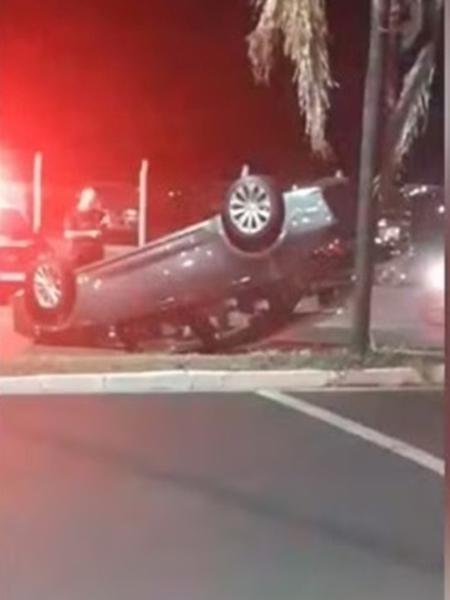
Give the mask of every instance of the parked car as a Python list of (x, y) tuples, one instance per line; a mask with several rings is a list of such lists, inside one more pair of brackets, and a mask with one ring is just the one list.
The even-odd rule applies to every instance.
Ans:
[[(78, 331), (89, 332), (87, 336), (91, 341), (95, 333), (112, 327), (125, 340), (143, 336), (155, 323), (176, 322), (188, 325), (209, 348), (219, 347), (222, 333), (212, 322), (216, 309), (232, 303), (242, 311), (251, 314), (258, 303), (265, 300), (269, 319), (288, 319), (302, 296), (317, 293), (327, 303), (337, 298), (337, 292), (347, 290), (351, 284), (352, 256), (346, 242), (339, 237), (337, 221), (325, 198), (320, 182), (309, 187), (297, 187), (281, 192), (269, 178), (249, 174), (237, 180), (226, 193), (221, 212), (209, 219), (148, 244), (124, 255), (77, 268), (54, 256), (38, 259), (28, 272), (24, 290), (14, 297), (14, 323), (16, 331), (38, 339)], [(342, 177), (333, 182), (336, 187), (346, 186)]]
[(0, 207), (0, 301), (5, 302), (20, 287), (25, 283), (27, 273), (32, 263), (36, 258), (46, 247), (45, 242), (33, 232), (31, 225), (19, 206), (3, 203)]

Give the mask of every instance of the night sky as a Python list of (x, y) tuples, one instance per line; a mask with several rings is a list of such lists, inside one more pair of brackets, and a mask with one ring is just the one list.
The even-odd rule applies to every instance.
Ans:
[[(255, 168), (283, 176), (313, 177), (328, 171), (332, 167), (313, 159), (303, 138), (288, 66), (281, 64), (270, 88), (258, 87), (254, 84), (246, 55), (245, 35), (252, 29), (252, 14), (247, 0), (76, 0), (3, 0), (0, 15), (0, 121), (2, 145), (28, 153), (37, 148), (44, 150), (49, 175), (56, 180), (120, 179), (132, 176), (141, 157), (147, 157), (159, 178), (187, 181), (233, 177), (242, 163), (248, 160)], [(330, 137), (336, 148), (340, 164), (348, 172), (356, 165), (368, 24), (368, 2), (341, 0), (330, 4), (331, 51), (334, 75), (341, 85), (333, 96), (333, 111), (330, 117)], [(438, 101), (433, 110), (431, 140), (437, 156), (424, 165), (422, 156), (415, 160), (433, 177), (433, 163), (439, 164), (439, 136), (442, 129), (440, 106)]]

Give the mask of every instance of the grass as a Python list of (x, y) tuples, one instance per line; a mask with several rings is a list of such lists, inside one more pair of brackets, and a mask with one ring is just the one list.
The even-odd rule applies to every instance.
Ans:
[(428, 367), (441, 362), (439, 358), (407, 354), (400, 351), (381, 351), (369, 353), (363, 360), (345, 350), (334, 350), (323, 352), (304, 351), (296, 352), (256, 352), (244, 354), (222, 355), (208, 355), (192, 354), (176, 355), (151, 353), (145, 354), (116, 354), (112, 353), (72, 354), (39, 354), (24, 356), (0, 365), (0, 376), (14, 376), (40, 374), (93, 373), (102, 372), (137, 372), (171, 370), (265, 370), (271, 369), (280, 370), (313, 369), (341, 371), (364, 368), (388, 368), (409, 366), (418, 369), (423, 373)]

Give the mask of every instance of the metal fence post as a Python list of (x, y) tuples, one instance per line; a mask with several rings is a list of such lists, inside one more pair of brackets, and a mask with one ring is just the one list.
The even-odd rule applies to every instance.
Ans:
[(33, 176), (33, 211), (32, 215), (33, 227), (34, 232), (38, 233), (42, 225), (42, 206), (43, 192), (42, 194), (43, 186), (43, 158), (42, 153), (39, 152), (34, 155)]
[(147, 231), (148, 209), (148, 182), (149, 164), (147, 160), (142, 160), (139, 178), (139, 207), (138, 244), (140, 248), (145, 245), (147, 241)]

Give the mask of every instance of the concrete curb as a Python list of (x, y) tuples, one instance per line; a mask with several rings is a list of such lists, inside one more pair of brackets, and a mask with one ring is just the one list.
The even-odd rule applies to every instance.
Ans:
[(384, 368), (361, 370), (351, 370), (346, 372), (341, 375), (336, 383), (337, 386), (354, 387), (392, 387), (419, 386), (424, 384), (424, 378), (416, 369), (409, 367), (401, 367), (392, 369)]
[(434, 384), (444, 387), (446, 383), (446, 368), (445, 364), (436, 365), (429, 367), (425, 374), (426, 380)]
[(306, 389), (353, 388), (390, 388), (440, 386), (444, 384), (445, 368), (441, 366), (430, 370), (425, 376), (413, 368), (406, 367), (387, 369), (354, 370), (340, 373), (335, 371), (315, 370), (242, 371), (182, 370), (130, 373), (113, 373), (23, 376), (0, 377), (0, 395), (29, 395), (40, 394), (44, 395), (67, 394), (85, 395), (92, 394), (137, 394), (169, 392), (173, 393), (194, 392), (253, 392), (259, 389), (272, 389), (290, 391)]

